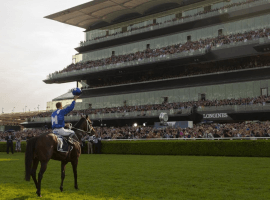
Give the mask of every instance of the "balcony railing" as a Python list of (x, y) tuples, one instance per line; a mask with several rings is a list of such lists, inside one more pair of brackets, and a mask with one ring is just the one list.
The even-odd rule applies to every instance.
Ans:
[(138, 65), (146, 64), (174, 59), (186, 57), (188, 56), (201, 55), (205, 54), (205, 49), (202, 49), (197, 51), (183, 52), (179, 54), (173, 54), (167, 55), (164, 57), (158, 57), (146, 58), (139, 61), (133, 61), (121, 63), (107, 65), (95, 67), (79, 70), (74, 70), (70, 72), (56, 73), (51, 74), (47, 76), (48, 81), (50, 79), (62, 78), (72, 76), (81, 75), (86, 73), (97, 72), (103, 71), (111, 69), (131, 67)]
[[(87, 115), (89, 116), (91, 120), (104, 119), (111, 119), (124, 118), (128, 118), (133, 117), (131, 118), (142, 117), (150, 117), (152, 116), (157, 117), (163, 112), (167, 113), (169, 116), (180, 115), (187, 115), (191, 113), (191, 108), (186, 108), (188, 109), (179, 109), (161, 110), (141, 111), (132, 112), (116, 113), (109, 113), (91, 114)], [(40, 117), (36, 118), (31, 118), (31, 122), (40, 123), (47, 123), (51, 122), (51, 117), (44, 117), (38, 118)], [(65, 117), (65, 121), (79, 121), (81, 117), (82, 116), (69, 116)], [(29, 121), (27, 120), (26, 120), (27, 122)]]
[(183, 140), (187, 141), (206, 140), (239, 140), (269, 140), (270, 138), (270, 137), (226, 137), (208, 138), (193, 138), (195, 137), (189, 138), (184, 138), (181, 137), (177, 138), (150, 138), (128, 139), (102, 139), (102, 141), (141, 141), (158, 140)]
[[(62, 78), (73, 76), (82, 75), (86, 73), (91, 73), (109, 70), (110, 69), (117, 69), (131, 67), (138, 65), (153, 63), (158, 62), (175, 59), (182, 58), (190, 56), (195, 56), (204, 55), (206, 51), (205, 49), (199, 49), (201, 50), (194, 51), (184, 52), (166, 55), (165, 57), (158, 57), (146, 58), (139, 61), (133, 61), (121, 63), (107, 65), (95, 67), (79, 70), (74, 70), (69, 72), (57, 73), (53, 73), (47, 76), (47, 80)], [(251, 40), (239, 42), (234, 42), (229, 44), (223, 45), (218, 45), (214, 47), (212, 47), (212, 51), (229, 48), (246, 45), (255, 44), (259, 44), (268, 43), (270, 42), (270, 38), (256, 38), (253, 40)]]
[(224, 71), (214, 72), (205, 74), (189, 75), (184, 76), (180, 77), (167, 78), (163, 78), (151, 80), (146, 80), (138, 82), (126, 83), (111, 85), (106, 86), (92, 87), (85, 88), (83, 89), (84, 91), (89, 90), (99, 89), (106, 88), (113, 88), (117, 86), (126, 86), (139, 84), (143, 84), (157, 82), (164, 81), (177, 80), (185, 78), (192, 78), (199, 77), (197, 78), (207, 75), (215, 75), (228, 73), (239, 72), (243, 72), (252, 70), (257, 69), (265, 69), (270, 68), (270, 66), (263, 66), (261, 67), (252, 68), (242, 69), (232, 70)]
[(162, 24), (149, 27), (136, 30), (130, 32), (122, 33), (118, 33), (117, 35), (113, 35), (102, 38), (101, 39), (93, 40), (82, 42), (79, 45), (80, 47), (89, 45), (115, 39), (128, 36), (146, 32), (159, 29), (181, 24), (189, 22), (207, 18), (217, 16), (222, 14), (236, 11), (253, 7), (261, 5), (268, 4), (270, 0), (263, 0), (255, 2), (246, 4), (234, 7), (223, 9), (222, 9), (208, 13), (187, 18), (165, 23), (162, 23)]
[(200, 107), (196, 110), (199, 112), (205, 112), (222, 111), (233, 111), (237, 112), (246, 111), (263, 111), (270, 110), (270, 103), (264, 103), (266, 104), (262, 104), (246, 105), (234, 105), (216, 106), (204, 107)]
[[(105, 113), (93, 114), (89, 114), (90, 120), (105, 119), (129, 118), (146, 117), (157, 117), (163, 112), (167, 113), (169, 116), (180, 115), (187, 115), (191, 114), (192, 109), (190, 108), (186, 108), (188, 109), (178, 109), (162, 110), (140, 111), (133, 112), (113, 113)], [(265, 104), (243, 105), (234, 105), (216, 106), (202, 107), (198, 107), (197, 110), (199, 112), (213, 112), (228, 111), (232, 112), (251, 111), (270, 111), (270, 103), (263, 103)], [(38, 117), (36, 118), (31, 118), (31, 122), (40, 123), (47, 123), (51, 122), (51, 117)], [(69, 116), (65, 117), (66, 122), (67, 121), (79, 121), (81, 117), (82, 116)], [(26, 122), (30, 122), (27, 119)]]

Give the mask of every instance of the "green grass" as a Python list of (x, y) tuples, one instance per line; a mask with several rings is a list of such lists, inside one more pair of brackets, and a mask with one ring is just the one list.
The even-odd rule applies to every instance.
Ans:
[[(73, 186), (73, 174), (70, 162), (66, 168), (66, 178), (64, 182), (64, 191), (61, 193), (59, 189), (60, 183), (60, 162), (51, 160), (44, 175), (42, 183), (42, 199), (92, 199), (96, 200), (111, 199), (166, 199), (171, 200), (175, 199), (179, 200), (200, 199), (236, 199), (251, 200), (270, 199), (270, 158), (228, 157), (207, 157), (185, 156), (159, 156), (125, 155), (81, 155), (78, 168), (78, 183), (80, 190), (76, 191)], [(0, 153), (0, 199), (38, 199), (35, 194), (35, 189), (33, 181), (28, 182), (24, 181), (24, 153), (10, 154)]]

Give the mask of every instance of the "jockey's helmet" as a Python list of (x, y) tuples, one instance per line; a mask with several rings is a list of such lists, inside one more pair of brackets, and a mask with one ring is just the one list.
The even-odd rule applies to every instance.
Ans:
[(75, 88), (72, 90), (72, 93), (74, 96), (78, 96), (82, 93), (81, 89), (77, 88)]

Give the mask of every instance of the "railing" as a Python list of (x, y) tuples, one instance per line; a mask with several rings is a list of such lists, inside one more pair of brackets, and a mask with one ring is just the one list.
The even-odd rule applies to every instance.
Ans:
[(246, 105), (234, 105), (216, 106), (202, 107), (198, 107), (197, 110), (199, 112), (204, 112), (221, 111), (225, 111), (223, 110), (229, 111), (227, 110), (232, 111), (238, 112), (241, 111), (255, 111), (270, 110), (270, 103), (264, 103), (266, 104), (262, 104)]
[[(270, 137), (228, 137), (224, 138), (220, 137), (221, 138), (148, 138), (130, 139), (100, 139), (103, 141), (140, 141), (157, 140), (183, 140), (187, 141), (204, 140), (267, 140), (269, 139), (270, 141)], [(0, 144), (2, 141), (3, 143), (7, 141), (3, 140), (0, 140)], [(23, 141), (27, 141), (25, 140), (20, 140)]]
[(129, 32), (123, 33), (119, 33), (116, 35), (108, 36), (100, 39), (88, 41), (79, 44), (80, 47), (89, 45), (106, 41), (116, 39), (121, 37), (125, 37), (136, 34), (146, 32), (163, 28), (180, 24), (198, 20), (207, 18), (220, 15), (226, 13), (232, 12), (240, 10), (257, 6), (267, 4), (270, 2), (270, 0), (261, 0), (263, 1), (259, 1), (242, 5), (234, 7), (223, 9), (200, 15), (194, 16), (188, 18), (182, 19), (175, 21), (163, 23), (162, 24), (149, 27), (136, 30)]
[(70, 72), (56, 73), (50, 74), (48, 77), (47, 75), (47, 79), (53, 79), (66, 77), (84, 74), (86, 73), (97, 72), (103, 71), (111, 69), (131, 67), (138, 65), (146, 64), (174, 59), (190, 56), (198, 55), (202, 55), (205, 54), (205, 49), (202, 49), (197, 51), (183, 52), (179, 54), (173, 54), (167, 55), (164, 57), (155, 57), (143, 59), (139, 61), (133, 61), (121, 63), (107, 65), (95, 67), (79, 70), (74, 70)]
[[(154, 116), (158, 117), (159, 116), (161, 112), (166, 112), (169, 116), (178, 115), (186, 115), (191, 113), (191, 108), (186, 108), (188, 109), (179, 109), (161, 110), (141, 111), (132, 112), (114, 113), (109, 113), (91, 114), (87, 115), (89, 116), (91, 120), (100, 119), (114, 119), (118, 118), (143, 117), (147, 117)], [(43, 118), (38, 117), (36, 118), (31, 118), (31, 122), (36, 122), (40, 123), (51, 122), (51, 117), (41, 117)], [(67, 116), (66, 118), (65, 116), (65, 121), (79, 121), (81, 117), (82, 116)]]
[[(186, 108), (188, 109), (178, 109), (162, 110), (140, 111), (133, 112), (113, 113), (105, 113), (93, 114), (89, 114), (89, 116), (91, 120), (102, 119), (109, 119), (124, 118), (128, 118), (133, 117), (131, 118), (142, 117), (149, 117), (154, 116), (158, 117), (162, 111), (166, 113), (170, 116), (177, 115), (186, 115), (191, 114), (191, 108)], [(224, 111), (233, 111), (237, 112), (244, 111), (257, 111), (270, 110), (270, 103), (265, 103), (265, 104), (243, 105), (234, 105), (216, 106), (202, 107), (198, 107), (197, 110), (199, 112), (203, 112)], [(31, 118), (31, 122), (47, 123), (51, 122), (51, 117), (38, 117), (34, 118)], [(82, 116), (68, 116), (64, 118), (67, 121), (79, 121), (81, 117)], [(85, 111), (78, 111), (83, 113)]]
[(267, 140), (269, 139), (270, 141), (270, 137), (221, 137), (217, 138), (148, 138), (130, 139), (102, 139), (102, 141), (138, 141), (155, 140), (183, 140), (187, 141), (202, 140)]
[(146, 80), (138, 82), (126, 83), (112, 85), (104, 86), (94, 87), (84, 88), (84, 91), (88, 90), (92, 90), (104, 88), (113, 88), (117, 86), (126, 86), (130, 85), (150, 83), (162, 81), (166, 81), (173, 80), (189, 78), (201, 77), (207, 75), (213, 75), (229, 73), (234, 72), (241, 72), (248, 71), (256, 69), (265, 69), (270, 68), (270, 66), (264, 66), (260, 67), (252, 68), (242, 69), (232, 70), (216, 72), (209, 73), (205, 74), (189, 75), (184, 76), (180, 77), (167, 78), (163, 78), (151, 80)]

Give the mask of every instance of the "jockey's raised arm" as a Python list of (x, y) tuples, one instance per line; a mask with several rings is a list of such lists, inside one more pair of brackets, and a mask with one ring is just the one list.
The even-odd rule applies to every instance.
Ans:
[(74, 109), (76, 100), (80, 97), (78, 96), (74, 96), (74, 98), (71, 104), (71, 105), (66, 108), (61, 110), (60, 112), (63, 112), (63, 115), (66, 115)]
[(71, 104), (71, 105), (66, 108), (61, 110), (60, 112), (62, 115), (66, 115), (74, 109), (75, 105), (75, 100), (76, 102), (75, 97), (74, 99)]
[(75, 134), (74, 131), (73, 131), (69, 129), (64, 129), (65, 125), (65, 123), (64, 116), (66, 115), (73, 110), (75, 106), (75, 102), (79, 97), (80, 93), (81, 95), (81, 90), (78, 88), (77, 88), (73, 90), (74, 99), (71, 104), (71, 105), (64, 109), (63, 109), (61, 101), (56, 104), (57, 110), (53, 112), (51, 116), (53, 133), (56, 134), (64, 136), (72, 136)]

